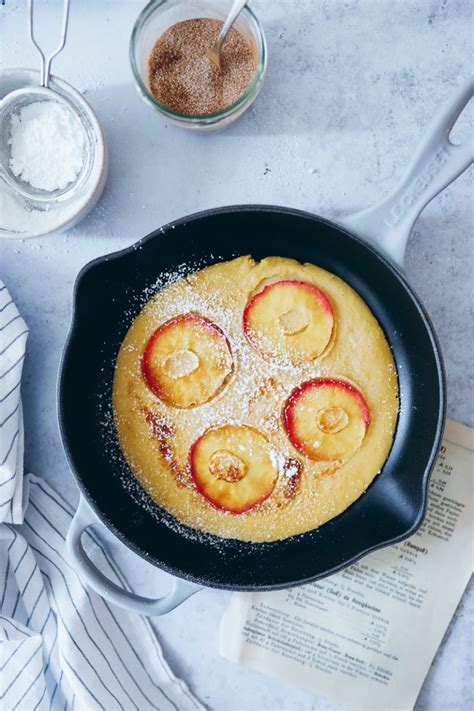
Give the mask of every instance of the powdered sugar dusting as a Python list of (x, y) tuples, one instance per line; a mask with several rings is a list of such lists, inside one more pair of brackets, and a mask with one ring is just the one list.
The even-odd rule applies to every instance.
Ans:
[[(292, 448), (282, 422), (283, 407), (292, 391), (306, 380), (320, 376), (347, 377), (344, 372), (333, 371), (339, 362), (333, 355), (329, 363), (324, 357), (314, 362), (296, 365), (263, 359), (250, 344), (242, 328), (242, 313), (249, 295), (243, 287), (234, 289), (219, 288), (219, 274), (198, 270), (202, 264), (182, 264), (164, 274), (130, 301), (130, 307), (124, 317), (126, 325), (130, 325), (142, 305), (146, 305), (147, 332), (180, 315), (195, 314), (213, 322), (222, 330), (229, 342), (233, 361), (233, 371), (221, 390), (209, 401), (197, 407), (170, 411), (140, 384), (139, 402), (143, 412), (153, 413), (154, 420), (147, 418), (150, 435), (173, 473), (177, 485), (192, 492), (196, 491), (190, 472), (187, 454), (192, 443), (208, 429), (226, 424), (253, 426), (265, 434), (269, 442), (269, 456), (278, 473), (275, 489), (269, 498), (239, 516), (222, 510), (217, 511), (209, 502), (188, 495), (183, 498), (182, 518), (196, 528), (190, 529), (158, 506), (131, 473), (118, 449), (110, 402), (107, 415), (103, 420), (107, 436), (117, 457), (122, 460), (119, 470), (122, 482), (135, 500), (156, 518), (184, 536), (209, 541), (218, 546), (220, 539), (199, 529), (211, 530), (226, 538), (239, 538), (236, 520), (253, 522), (252, 527), (260, 526), (259, 540), (275, 540), (274, 529), (280, 530), (283, 515), (290, 516), (295, 529), (308, 530), (308, 511), (314, 503), (322, 520), (327, 520), (340, 511), (331, 494), (332, 489), (342, 487), (338, 498), (352, 502), (366, 487), (366, 474), (349, 465), (346, 475), (318, 476), (326, 471), (335, 471), (332, 463), (308, 461)], [(140, 371), (143, 337), (126, 341), (127, 361), (131, 377)], [(153, 472), (145, 471), (129, 456), (131, 467), (146, 488), (157, 493), (157, 479)], [(173, 450), (176, 426), (181, 436), (190, 438), (183, 445), (186, 456), (176, 454)], [(233, 272), (226, 272), (224, 267), (224, 280), (232, 278)], [(393, 428), (395, 423), (392, 418), (386, 428)], [(304, 496), (295, 495), (304, 487)]]

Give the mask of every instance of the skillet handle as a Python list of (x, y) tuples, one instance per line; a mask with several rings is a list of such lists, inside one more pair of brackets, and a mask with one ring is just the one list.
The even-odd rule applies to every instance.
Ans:
[(163, 615), (173, 610), (184, 602), (188, 598), (203, 588), (202, 587), (175, 577), (171, 591), (161, 598), (153, 599), (142, 597), (122, 588), (107, 578), (94, 564), (87, 555), (82, 545), (81, 538), (87, 527), (99, 523), (97, 518), (82, 496), (81, 496), (78, 508), (73, 518), (67, 535), (66, 546), (74, 568), (83, 581), (87, 585), (109, 602), (113, 603), (125, 609), (147, 616)]
[(378, 246), (380, 250), (402, 266), (408, 239), (416, 219), (427, 204), (440, 192), (459, 176), (474, 160), (474, 136), (460, 145), (452, 144), (449, 135), (459, 116), (474, 94), (474, 80), (469, 80), (463, 84), (438, 112), (421, 141), (404, 175), (395, 189), (377, 205), (342, 219), (343, 225), (356, 234)]

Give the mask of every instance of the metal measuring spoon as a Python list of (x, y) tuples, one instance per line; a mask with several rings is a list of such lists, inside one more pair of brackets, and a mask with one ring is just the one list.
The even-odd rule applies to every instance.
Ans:
[(232, 26), (240, 13), (246, 5), (248, 0), (235, 0), (217, 38), (216, 42), (211, 49), (207, 50), (206, 55), (208, 59), (220, 69), (221, 69), (221, 65), (220, 58), (221, 50), (227, 35)]
[(82, 179), (86, 160), (84, 159), (83, 169), (74, 181), (70, 183), (64, 188), (51, 191), (42, 190), (34, 187), (14, 174), (10, 166), (10, 147), (9, 143), (11, 120), (14, 115), (19, 113), (26, 106), (39, 101), (53, 101), (60, 104), (72, 112), (84, 129), (80, 116), (74, 106), (64, 97), (49, 87), (51, 61), (61, 52), (65, 45), (68, 25), (70, 0), (64, 0), (60, 42), (56, 49), (47, 57), (34, 37), (33, 7), (33, 0), (28, 0), (29, 20), (29, 38), (38, 51), (41, 57), (41, 85), (36, 87), (30, 86), (11, 92), (0, 101), (0, 163), (4, 178), (11, 187), (24, 196), (37, 200), (50, 200), (60, 197), (77, 186), (78, 182)]

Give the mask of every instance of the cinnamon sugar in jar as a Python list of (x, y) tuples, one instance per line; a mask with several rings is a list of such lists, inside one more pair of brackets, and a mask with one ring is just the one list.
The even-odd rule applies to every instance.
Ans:
[(173, 123), (195, 130), (212, 130), (227, 125), (243, 113), (253, 102), (261, 88), (266, 68), (266, 45), (264, 35), (258, 20), (248, 7), (244, 8), (228, 35), (221, 51), (221, 70), (207, 58), (206, 53), (213, 45), (222, 26), (228, 7), (218, 0), (193, 2), (193, 0), (156, 0), (146, 7), (136, 21), (131, 40), (130, 53), (132, 68), (137, 86), (144, 100)]
[(250, 45), (244, 36), (232, 26), (221, 50), (221, 68), (219, 69), (205, 54), (213, 46), (222, 27), (222, 21), (208, 18), (197, 18), (183, 21), (173, 25), (158, 38), (150, 54), (148, 61), (148, 84), (155, 99), (178, 113), (194, 116), (215, 113), (235, 103), (247, 90), (256, 72), (256, 62)]

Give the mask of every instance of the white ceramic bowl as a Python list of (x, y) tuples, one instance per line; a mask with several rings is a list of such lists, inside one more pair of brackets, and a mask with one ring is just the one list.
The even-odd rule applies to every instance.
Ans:
[[(104, 187), (108, 171), (108, 153), (103, 132), (95, 113), (79, 92), (67, 83), (53, 75), (50, 80), (50, 88), (56, 91), (72, 104), (85, 128), (88, 139), (88, 149), (91, 155), (91, 166), (86, 179), (66, 195), (48, 202), (27, 200), (12, 189), (0, 175), (0, 238), (12, 238), (23, 239), (39, 237), (66, 231), (75, 225), (89, 213), (98, 201)], [(0, 72), (0, 100), (10, 92), (30, 85), (39, 86), (39, 71), (27, 69), (9, 69)], [(27, 218), (20, 217), (19, 204), (30, 210)]]

